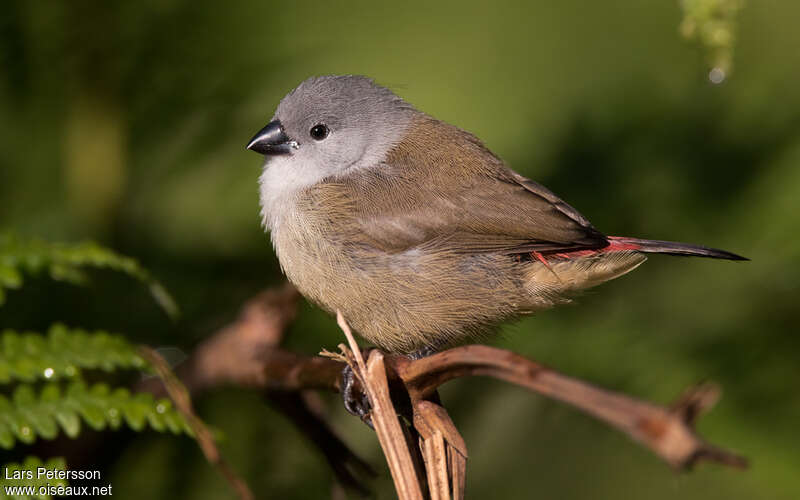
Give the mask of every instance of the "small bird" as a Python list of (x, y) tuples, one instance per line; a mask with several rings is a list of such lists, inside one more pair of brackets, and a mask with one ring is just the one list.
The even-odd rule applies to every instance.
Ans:
[(272, 120), (252, 138), (246, 147), (267, 157), (259, 183), (263, 225), (268, 229), (283, 272), (304, 296), (331, 313), (339, 311), (357, 333), (385, 351), (417, 357), (491, 333), (502, 322), (569, 301), (578, 292), (630, 272), (645, 261), (648, 253), (748, 260), (730, 252), (692, 244), (603, 235), (579, 212), (547, 189), (513, 171), (472, 134), (423, 113), (387, 89), (362, 76), (321, 76), (307, 79), (282, 99)]

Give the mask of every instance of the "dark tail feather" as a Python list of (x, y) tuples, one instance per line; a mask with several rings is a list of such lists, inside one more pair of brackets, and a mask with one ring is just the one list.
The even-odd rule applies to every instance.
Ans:
[(609, 242), (611, 247), (619, 247), (620, 250), (626, 249), (649, 253), (658, 253), (685, 256), (695, 256), (742, 261), (747, 261), (749, 259), (730, 252), (698, 245), (677, 242), (620, 237), (608, 237)]

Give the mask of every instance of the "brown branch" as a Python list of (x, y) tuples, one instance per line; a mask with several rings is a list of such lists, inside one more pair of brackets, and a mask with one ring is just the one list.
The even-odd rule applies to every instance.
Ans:
[(189, 359), (179, 367), (176, 373), (192, 393), (227, 385), (261, 388), (265, 386), (269, 376), (264, 371), (264, 367), (274, 364), (265, 360), (282, 341), (286, 329), (296, 318), (296, 307), (299, 295), (295, 288), (287, 284), (260, 293), (245, 303), (235, 321), (219, 330), (196, 348)]
[[(453, 496), (459, 499), (463, 494), (463, 472), (467, 453), (463, 442), (441, 406), (443, 417), (433, 407), (422, 410), (426, 405), (436, 403), (435, 388), (452, 379), (467, 376), (488, 376), (512, 383), (576, 407), (618, 429), (649, 448), (673, 467), (687, 469), (701, 459), (739, 467), (747, 465), (744, 459), (707, 443), (695, 434), (694, 425), (696, 418), (716, 402), (718, 391), (714, 386), (706, 385), (690, 389), (671, 407), (663, 407), (603, 389), (567, 376), (506, 350), (476, 345), (459, 347), (414, 361), (401, 356), (385, 355), (383, 361), (392, 398), (396, 407), (411, 420), (424, 440), (425, 425), (434, 426), (426, 438), (444, 439)], [(341, 441), (309, 405), (306, 397), (283, 397), (278, 394), (312, 390), (339, 391), (344, 361), (320, 356), (303, 356), (280, 348), (283, 333), (294, 317), (297, 292), (287, 286), (258, 295), (245, 305), (238, 319), (203, 342), (176, 372), (192, 394), (222, 386), (235, 386), (266, 390), (267, 397), (299, 426), (322, 451), (328, 462), (362, 463)], [(139, 388), (159, 394), (164, 390), (157, 380), (147, 380)], [(333, 467), (341, 482), (352, 487), (354, 475), (342, 474), (342, 468)], [(419, 420), (420, 413), (426, 413), (426, 419)], [(441, 463), (432, 464), (441, 472)], [(320, 440), (319, 432), (327, 436)]]
[(618, 429), (648, 447), (672, 466), (678, 468), (689, 468), (701, 459), (738, 467), (746, 466), (745, 459), (704, 442), (694, 431), (696, 416), (711, 407), (716, 400), (718, 391), (706, 385), (691, 389), (672, 408), (665, 408), (597, 387), (557, 372), (509, 351), (480, 345), (471, 345), (453, 349), (414, 361), (401, 357), (392, 357), (389, 363), (403, 381), (412, 400), (424, 400), (446, 381), (465, 376), (488, 376), (509, 382), (572, 405)]
[[(221, 387), (230, 386), (265, 390), (265, 397), (272, 407), (284, 414), (321, 452), (342, 485), (363, 496), (368, 493), (363, 479), (375, 476), (375, 472), (342, 441), (325, 420), (317, 404), (312, 404), (310, 394), (299, 395), (293, 392), (313, 390), (339, 391), (342, 363), (318, 356), (304, 356), (279, 348), (286, 329), (295, 318), (298, 293), (290, 284), (263, 291), (245, 303), (237, 319), (219, 330), (198, 346), (185, 362), (176, 368), (175, 373), (192, 396)], [(168, 395), (168, 390), (159, 378), (151, 377), (140, 382), (135, 390), (150, 392), (161, 397)]]

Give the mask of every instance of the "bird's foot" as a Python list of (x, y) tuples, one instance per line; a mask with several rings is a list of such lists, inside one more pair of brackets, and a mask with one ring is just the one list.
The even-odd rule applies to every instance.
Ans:
[(413, 361), (415, 361), (434, 354), (439, 351), (436, 347), (432, 346), (426, 346), (407, 354), (407, 357)]
[[(346, 365), (342, 371), (342, 380), (341, 393), (345, 409), (351, 414), (358, 417), (369, 426), (374, 429), (371, 418), (372, 405), (365, 391), (355, 391), (356, 376), (350, 365)], [(431, 346), (426, 346), (408, 354), (407, 357), (413, 361), (429, 356), (438, 352), (438, 348)]]
[(371, 413), (372, 407), (366, 393), (362, 390), (357, 393), (354, 388), (356, 377), (350, 365), (346, 365), (342, 371), (342, 388), (341, 393), (345, 409), (350, 413), (358, 417), (370, 427), (374, 429), (371, 419)]

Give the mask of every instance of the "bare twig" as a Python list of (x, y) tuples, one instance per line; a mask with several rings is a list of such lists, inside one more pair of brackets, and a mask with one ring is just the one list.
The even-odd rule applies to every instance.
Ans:
[(359, 377), (369, 398), (372, 410), (371, 419), (391, 472), (399, 500), (423, 500), (422, 492), (410, 451), (390, 395), (383, 354), (376, 350), (371, 351), (368, 362), (364, 362), (360, 349), (355, 340), (350, 329), (341, 313), (337, 313), (337, 322), (345, 334), (357, 364), (354, 371)]
[(219, 452), (212, 434), (194, 411), (189, 392), (171, 371), (168, 364), (158, 352), (148, 346), (140, 346), (139, 352), (155, 370), (162, 381), (167, 392), (178, 410), (183, 415), (193, 432), (197, 442), (207, 460), (218, 469), (236, 492), (241, 500), (253, 500), (254, 496), (245, 482), (228, 464)]
[(463, 500), (466, 478), (466, 467), (467, 449), (463, 439), (444, 408), (433, 402), (424, 400), (414, 403), (414, 425), (420, 435), (421, 445), (427, 468), (428, 483), (432, 498), (450, 499), (450, 489), (454, 498)]

